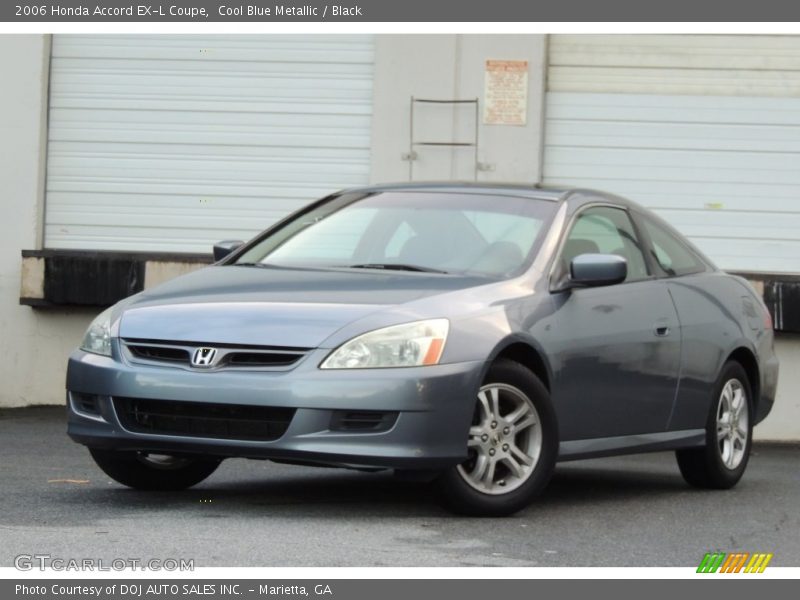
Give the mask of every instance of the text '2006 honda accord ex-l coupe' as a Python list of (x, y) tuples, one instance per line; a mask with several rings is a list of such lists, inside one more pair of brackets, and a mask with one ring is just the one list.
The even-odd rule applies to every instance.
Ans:
[(691, 486), (728, 489), (740, 479), (748, 463), (753, 426), (768, 415), (774, 400), (778, 373), (770, 314), (747, 281), (723, 272), (663, 220), (628, 200), (596, 191), (440, 183), (377, 186), (337, 193), (303, 208), (245, 244), (226, 241), (215, 246), (215, 264), (127, 298), (99, 315), (68, 362), (69, 436), (88, 447), (99, 467), (114, 480), (137, 489), (186, 489), (208, 477), (226, 456), (371, 470), (392, 469), (408, 477), (430, 478), (450, 508), (465, 514), (505, 515), (525, 507), (546, 485), (557, 461), (656, 450), (675, 450), (680, 471)]

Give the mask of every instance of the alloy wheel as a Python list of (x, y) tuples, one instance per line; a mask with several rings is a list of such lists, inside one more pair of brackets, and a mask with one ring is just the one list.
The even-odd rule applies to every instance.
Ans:
[(748, 403), (744, 386), (738, 379), (730, 379), (724, 386), (721, 393), (717, 410), (716, 427), (717, 448), (723, 464), (728, 470), (734, 470), (741, 464), (747, 448), (749, 427)]
[(482, 387), (478, 394), (478, 401), (473, 422), (470, 428), (468, 445), (469, 459), (458, 467), (458, 472), (467, 484), (483, 493), (497, 495), (507, 493), (519, 487), (531, 476), (537, 464), (542, 447), (542, 433), (539, 415), (533, 403), (521, 390), (507, 384), (491, 383)]
[(136, 457), (138, 461), (152, 468), (164, 470), (173, 470), (180, 469), (192, 463), (192, 461), (187, 458), (170, 455), (151, 453), (137, 452)]

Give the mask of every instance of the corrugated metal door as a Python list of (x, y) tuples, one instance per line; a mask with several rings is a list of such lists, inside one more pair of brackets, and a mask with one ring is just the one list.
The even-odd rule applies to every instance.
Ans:
[(291, 211), (331, 191), (368, 182), (374, 48), (372, 36), (274, 35), (252, 36), (118, 36), (55, 35), (52, 49), (45, 231), (45, 246), (52, 248), (188, 252), (209, 252), (211, 243), (222, 238), (248, 238)]
[(574, 184), (619, 193), (652, 208), (682, 231), (724, 269), (761, 272), (800, 272), (800, 36), (633, 36), (555, 35), (550, 38), (545, 138), (544, 183)]

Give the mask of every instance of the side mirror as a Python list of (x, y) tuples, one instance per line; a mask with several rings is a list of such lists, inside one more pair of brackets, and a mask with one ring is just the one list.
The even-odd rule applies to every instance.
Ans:
[(218, 262), (243, 245), (245, 243), (240, 240), (226, 240), (216, 243), (213, 247), (213, 257), (215, 262)]
[(627, 276), (627, 262), (625, 258), (612, 254), (581, 254), (573, 259), (570, 264), (570, 284), (576, 287), (583, 286), (587, 287), (611, 285), (623, 282)]

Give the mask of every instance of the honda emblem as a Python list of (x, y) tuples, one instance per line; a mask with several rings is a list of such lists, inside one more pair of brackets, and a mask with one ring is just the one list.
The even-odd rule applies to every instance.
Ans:
[(215, 348), (205, 347), (200, 347), (195, 350), (192, 356), (191, 363), (193, 367), (203, 367), (207, 368), (213, 366), (213, 364), (217, 354), (217, 350)]

